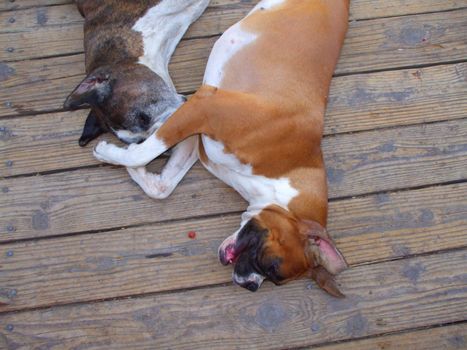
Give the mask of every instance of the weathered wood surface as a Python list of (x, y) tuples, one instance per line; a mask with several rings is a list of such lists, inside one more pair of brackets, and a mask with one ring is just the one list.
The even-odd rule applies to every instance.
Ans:
[[(467, 117), (467, 63), (432, 67), (427, 68), (347, 76), (334, 78), (329, 99), (329, 105), (325, 120), (325, 134), (330, 135), (338, 133), (360, 131), (378, 128), (462, 118)], [(87, 114), (87, 110), (73, 113), (66, 112), (0, 120), (0, 158), (14, 162), (9, 166), (4, 162), (0, 162), (0, 176), (8, 176), (87, 166), (97, 164), (91, 153), (91, 146), (83, 149), (76, 146)], [(106, 137), (114, 142), (116, 138)]]
[(1, 340), (8, 346), (59, 349), (91, 348), (98, 349), (207, 349), (283, 349), (374, 335), (406, 329), (466, 320), (467, 314), (467, 250), (362, 266), (347, 270), (338, 278), (347, 295), (347, 299), (333, 299), (314, 287), (309, 289), (310, 282), (302, 280), (278, 288), (266, 282), (260, 292), (252, 294), (236, 286), (227, 286), (98, 303), (73, 305), (49, 309), (3, 315), (0, 321)]
[(358, 340), (325, 346), (321, 346), (309, 348), (308, 350), (316, 349), (323, 350), (402, 350), (458, 350), (467, 348), (467, 323), (463, 323), (442, 327), (413, 331), (405, 333), (388, 335), (362, 340)]
[[(0, 31), (0, 48), (12, 47), (15, 51), (7, 50), (0, 50), (0, 60), (14, 60), (27, 59), (65, 54), (74, 54), (83, 52), (82, 18), (73, 3), (68, 5), (30, 8), (23, 10), (0, 13), (0, 23), (4, 24)], [(199, 20), (192, 25), (185, 38), (218, 35), (245, 16), (258, 1), (253, 1), (248, 3), (236, 1), (234, 5), (230, 4), (215, 4), (210, 6)], [(369, 5), (368, 1), (354, 0), (351, 4), (351, 20), (357, 20), (368, 18), (394, 16), (400, 13), (401, 6), (387, 1), (380, 5), (379, 11), (372, 14), (369, 9), (377, 8), (374, 3)], [(444, 1), (443, 10), (461, 8), (461, 1)], [(423, 7), (411, 3), (412, 6), (418, 8), (407, 12), (407, 5), (403, 6), (405, 14), (423, 12)], [(467, 7), (465, 3), (463, 7)]]
[(12, 0), (14, 1), (6, 0), (0, 0), (0, 11), (8, 11), (22, 9), (31, 7), (44, 6), (56, 5), (67, 4), (71, 3), (74, 0)]
[[(423, 0), (407, 2), (406, 0), (395, 0), (390, 2), (382, 0), (352, 0), (351, 5), (351, 19), (356, 18), (355, 15), (361, 13), (360, 18), (368, 18), (404, 15), (418, 13), (443, 11), (466, 7), (465, 0)], [(73, 0), (17, 0), (13, 2), (9, 0), (3, 0), (0, 4), (0, 11), (5, 11), (18, 10), (28, 8), (56, 5), (71, 4)], [(211, 0), (210, 7), (223, 6), (234, 6), (237, 8), (241, 6), (251, 9), (259, 0)]]
[[(0, 205), (0, 241), (56, 235), (65, 233), (107, 229), (113, 227), (231, 212), (244, 209), (245, 204), (234, 191), (202, 169), (200, 165), (196, 165), (167, 200), (158, 201), (147, 198), (132, 181), (123, 168), (107, 166), (103, 168), (84, 169), (57, 174), (0, 180), (3, 193)], [(467, 119), (456, 121), (342, 135), (326, 138), (323, 143), (330, 186), (330, 198), (337, 198), (452, 181), (465, 180), (466, 175), (467, 139)]]
[[(467, 44), (464, 34), (467, 29), (467, 9), (449, 12), (356, 22), (352, 22), (336, 73), (345, 74), (400, 67), (464, 60), (467, 55)], [(55, 57), (39, 60), (1, 63), (0, 100), (4, 101), (0, 106), (0, 116), (30, 114), (40, 111), (52, 111), (60, 109), (66, 96), (79, 82), (83, 76), (84, 59), (82, 54), (63, 57)], [(200, 85), (209, 53), (217, 37), (209, 37), (182, 41), (175, 53), (170, 68), (177, 89), (181, 92), (192, 92)], [(42, 47), (38, 50), (41, 54), (48, 51)], [(0, 50), (7, 55), (9, 51)]]
[[(0, 306), (0, 312), (37, 307), (134, 295), (229, 282), (231, 278), (231, 268), (222, 267), (217, 259), (217, 249), (221, 242), (239, 227), (239, 213), (202, 219), (153, 225), (114, 231), (3, 245), (0, 251), (0, 265), (2, 269), (0, 276), (0, 296), (11, 297), (8, 305)], [(467, 245), (465, 230), (467, 226), (467, 183), (389, 194), (383, 194), (331, 202), (330, 210), (329, 230), (351, 266), (455, 248)], [(187, 232), (197, 230), (196, 240), (188, 239)]]
[[(466, 60), (467, 4), (466, 0), (428, 0), (414, 1), (352, 0), (350, 30), (330, 93), (324, 144), (331, 190), (329, 230), (353, 267), (338, 278), (348, 299), (333, 300), (304, 279), (279, 288), (268, 283), (255, 295), (229, 284), (208, 288), (230, 281), (231, 267), (222, 267), (215, 256), (220, 241), (237, 228), (240, 213), (246, 205), (240, 196), (196, 165), (173, 196), (163, 202), (147, 199), (121, 168), (98, 167), (88, 148), (80, 149), (76, 144), (86, 112), (61, 113), (64, 98), (83, 76), (82, 20), (70, 0), (0, 0), (0, 116), (7, 117), (0, 120), (0, 176), (43, 174), (0, 180), (0, 303), (0, 312), (19, 311), (0, 315), (0, 348), (99, 349), (293, 348), (320, 345), (323, 350), (356, 349), (459, 349), (467, 347), (467, 257), (465, 228), (467, 224), (467, 98)], [(251, 9), (258, 1), (214, 0), (201, 20), (192, 27), (177, 51), (170, 69), (179, 90), (189, 94), (200, 84), (208, 53), (219, 34)], [(423, 330), (419, 328), (465, 321), (461, 324)], [(190, 229), (198, 231), (195, 241), (186, 236)], [(460, 181), (464, 183), (433, 186), (434, 184)], [(117, 297), (122, 300), (93, 302)], [(164, 160), (158, 160), (153, 167), (159, 168)], [(202, 287), (188, 292), (179, 289)], [(396, 189), (407, 189), (402, 192), (386, 192)], [(433, 65), (418, 69), (408, 67)], [(420, 186), (432, 187), (408, 190)]]

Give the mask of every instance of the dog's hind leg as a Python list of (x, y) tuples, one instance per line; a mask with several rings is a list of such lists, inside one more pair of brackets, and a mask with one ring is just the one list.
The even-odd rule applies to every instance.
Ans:
[(185, 175), (198, 159), (198, 136), (192, 136), (175, 146), (174, 150), (167, 163), (159, 174), (148, 173), (145, 167), (133, 168), (127, 168), (128, 172), (133, 180), (138, 184), (149, 197), (157, 199), (167, 198), (173, 191)]

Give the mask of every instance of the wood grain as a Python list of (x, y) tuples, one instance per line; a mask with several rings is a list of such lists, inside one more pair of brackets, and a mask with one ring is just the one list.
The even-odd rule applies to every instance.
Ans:
[(398, 350), (402, 349), (413, 350), (458, 350), (464, 348), (467, 344), (467, 323), (453, 325), (409, 332), (382, 336), (373, 338), (348, 342), (326, 346), (320, 346), (307, 349), (309, 350), (313, 349), (326, 350)]
[[(202, 169), (200, 165), (196, 165), (168, 200), (158, 201), (147, 198), (132, 181), (123, 168), (108, 166), (104, 168), (84, 169), (58, 174), (6, 179), (0, 181), (0, 186), (3, 190), (0, 206), (0, 241), (56, 235), (73, 232), (108, 229), (114, 227), (232, 212), (244, 209), (246, 205), (234, 191)], [(330, 198), (337, 198), (452, 181), (466, 180), (467, 136), (467, 119), (455, 121), (383, 130), (340, 135), (325, 139), (323, 144), (330, 186)], [(160, 167), (162, 160), (155, 162)]]
[(268, 349), (290, 348), (363, 337), (397, 331), (465, 320), (467, 316), (467, 250), (351, 268), (340, 275), (339, 281), (347, 295), (347, 299), (333, 299), (313, 286), (309, 289), (310, 282), (302, 280), (278, 288), (266, 282), (259, 292), (252, 294), (234, 285), (175, 293), (154, 295), (138, 298), (77, 305), (3, 315), (0, 321), (1, 340), (6, 344), (13, 344), (17, 347), (60, 349), (73, 349), (82, 348), (105, 349)]
[[(9, 300), (7, 305), (0, 306), (0, 312), (134, 295), (229, 282), (231, 278), (231, 268), (222, 267), (217, 259), (217, 249), (221, 242), (238, 228), (240, 215), (234, 214), (133, 228), (108, 232), (2, 245), (0, 251), (0, 265), (2, 269), (0, 276), (0, 295)], [(465, 231), (467, 224), (467, 183), (459, 185), (442, 186), (391, 194), (375, 195), (363, 198), (335, 201), (330, 204), (329, 231), (351, 266), (449, 249), (467, 246)], [(187, 233), (193, 230), (197, 233), (195, 240), (189, 239)], [(16, 296), (8, 298), (12, 290), (16, 290)]]
[[(366, 18), (383, 17), (428, 12), (446, 11), (452, 9), (461, 8), (466, 6), (464, 0), (417, 0), (419, 1), (395, 0), (390, 2), (382, 0), (352, 0), (351, 5), (351, 18), (355, 18), (356, 14), (360, 14), (361, 18)], [(17, 0), (13, 2), (9, 0), (0, 1), (0, 11), (5, 11), (18, 10), (27, 8), (40, 7), (54, 5), (71, 4), (73, 0)], [(237, 8), (241, 5), (251, 9), (259, 0), (211, 0), (210, 7), (223, 6), (228, 6)]]
[[(432, 67), (421, 69), (383, 72), (334, 78), (329, 99), (329, 104), (325, 119), (325, 135), (332, 135), (337, 133), (361, 131), (378, 128), (462, 118), (467, 117), (467, 63), (453, 65)], [(66, 112), (0, 120), (0, 158), (14, 162), (12, 166), (7, 166), (4, 162), (0, 164), (0, 176), (10, 176), (93, 165), (97, 164), (90, 151), (93, 145), (83, 149), (76, 146), (87, 114), (86, 110), (73, 113)], [(109, 139), (115, 142), (115, 137), (106, 137)], [(41, 156), (47, 154), (46, 158)]]
[[(0, 48), (12, 47), (15, 51), (0, 50), (0, 60), (16, 60), (67, 54), (82, 52), (82, 26), (83, 20), (74, 4), (59, 6), (35, 7), (14, 11), (0, 13), (0, 23), (4, 24), (0, 30)], [(425, 1), (421, 3), (415, 1), (405, 2), (402, 7), (397, 1), (390, 2), (374, 1), (370, 4), (368, 0), (353, 0), (351, 4), (350, 21), (370, 18), (394, 16), (420, 13), (420, 12), (458, 9), (467, 6), (460, 1)], [(218, 35), (233, 24), (242, 19), (253, 7), (258, 1), (243, 2), (235, 1), (222, 1), (218, 3), (212, 3), (199, 20), (192, 25), (185, 38)]]
[(376, 192), (382, 190), (391, 190), (449, 181), (465, 180), (467, 176), (467, 119), (462, 120), (385, 130), (367, 132), (359, 134), (347, 134), (324, 139), (323, 148), (326, 163), (331, 196), (341, 197)]
[(8, 11), (22, 9), (32, 7), (44, 6), (57, 5), (65, 4), (69, 4), (74, 0), (15, 0), (12, 1), (8, 0), (2, 0), (0, 3), (0, 11)]
[[(467, 29), (467, 9), (449, 12), (352, 22), (336, 73), (345, 74), (406, 67), (464, 60), (467, 53), (467, 45), (464, 34)], [(82, 54), (63, 57), (54, 57), (40, 60), (9, 62), (3, 58), (0, 86), (0, 101), (4, 101), (0, 106), (0, 116), (7, 116), (29, 114), (60, 109), (66, 96), (79, 82), (83, 77), (84, 58)], [(181, 41), (169, 67), (177, 89), (181, 92), (195, 91), (201, 82), (208, 56), (217, 36)], [(37, 51), (42, 55), (48, 50), (41, 47)], [(52, 34), (51, 44), (60, 47), (60, 43), (54, 42)], [(7, 51), (0, 50), (0, 55), (11, 54)], [(74, 42), (80, 41), (75, 37)]]

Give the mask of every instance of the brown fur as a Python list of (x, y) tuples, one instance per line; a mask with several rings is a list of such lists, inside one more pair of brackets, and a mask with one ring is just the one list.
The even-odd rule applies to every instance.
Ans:
[[(326, 174), (321, 149), (323, 120), (331, 79), (347, 29), (349, 0), (317, 1), (288, 0), (274, 11), (258, 11), (245, 19), (241, 25), (246, 31), (260, 34), (253, 45), (248, 45), (235, 55), (224, 68), (224, 77), (218, 89), (205, 85), (160, 128), (156, 135), (171, 147), (192, 134), (204, 134), (224, 144), (226, 152), (234, 154), (242, 163), (251, 165), (255, 174), (273, 178), (288, 178), (300, 194), (289, 203), (287, 210), (274, 207), (265, 208), (256, 218), (257, 223), (268, 230), (263, 246), (267, 253), (264, 259), (281, 257), (280, 273), (286, 281), (308, 273), (333, 295), (340, 293), (330, 279), (331, 274), (316, 268), (326, 262), (317, 252), (304, 228), (307, 221), (316, 223), (323, 229), (317, 235), (329, 237), (325, 231), (328, 211)], [(209, 160), (201, 144), (200, 157), (202, 162), (208, 164)]]
[(78, 8), (85, 19), (84, 30), (84, 42), (86, 62), (86, 72), (89, 73), (96, 68), (103, 65), (119, 63), (120, 62), (135, 63), (143, 53), (143, 47), (141, 35), (131, 29), (137, 21), (151, 7), (156, 5), (161, 0), (144, 0), (140, 1), (126, 0), (76, 0)]
[(151, 130), (151, 126), (163, 121), (158, 120), (167, 108), (177, 108), (183, 100), (163, 78), (139, 62), (139, 58), (144, 54), (144, 47), (141, 33), (132, 30), (133, 26), (151, 8), (157, 5), (161, 0), (76, 0), (79, 11), (85, 19), (84, 28), (84, 40), (86, 71), (87, 76), (68, 97), (64, 105), (65, 109), (72, 110), (85, 106), (92, 107), (79, 142), (82, 147), (104, 132), (114, 132), (124, 130), (132, 132), (133, 136), (119, 139), (127, 143), (143, 141), (145, 133)]

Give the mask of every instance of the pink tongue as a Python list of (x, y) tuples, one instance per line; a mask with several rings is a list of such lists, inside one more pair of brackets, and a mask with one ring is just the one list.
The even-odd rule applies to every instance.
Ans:
[(235, 259), (235, 257), (234, 250), (232, 246), (230, 246), (226, 248), (225, 253), (226, 259), (230, 262), (228, 263), (233, 263)]

